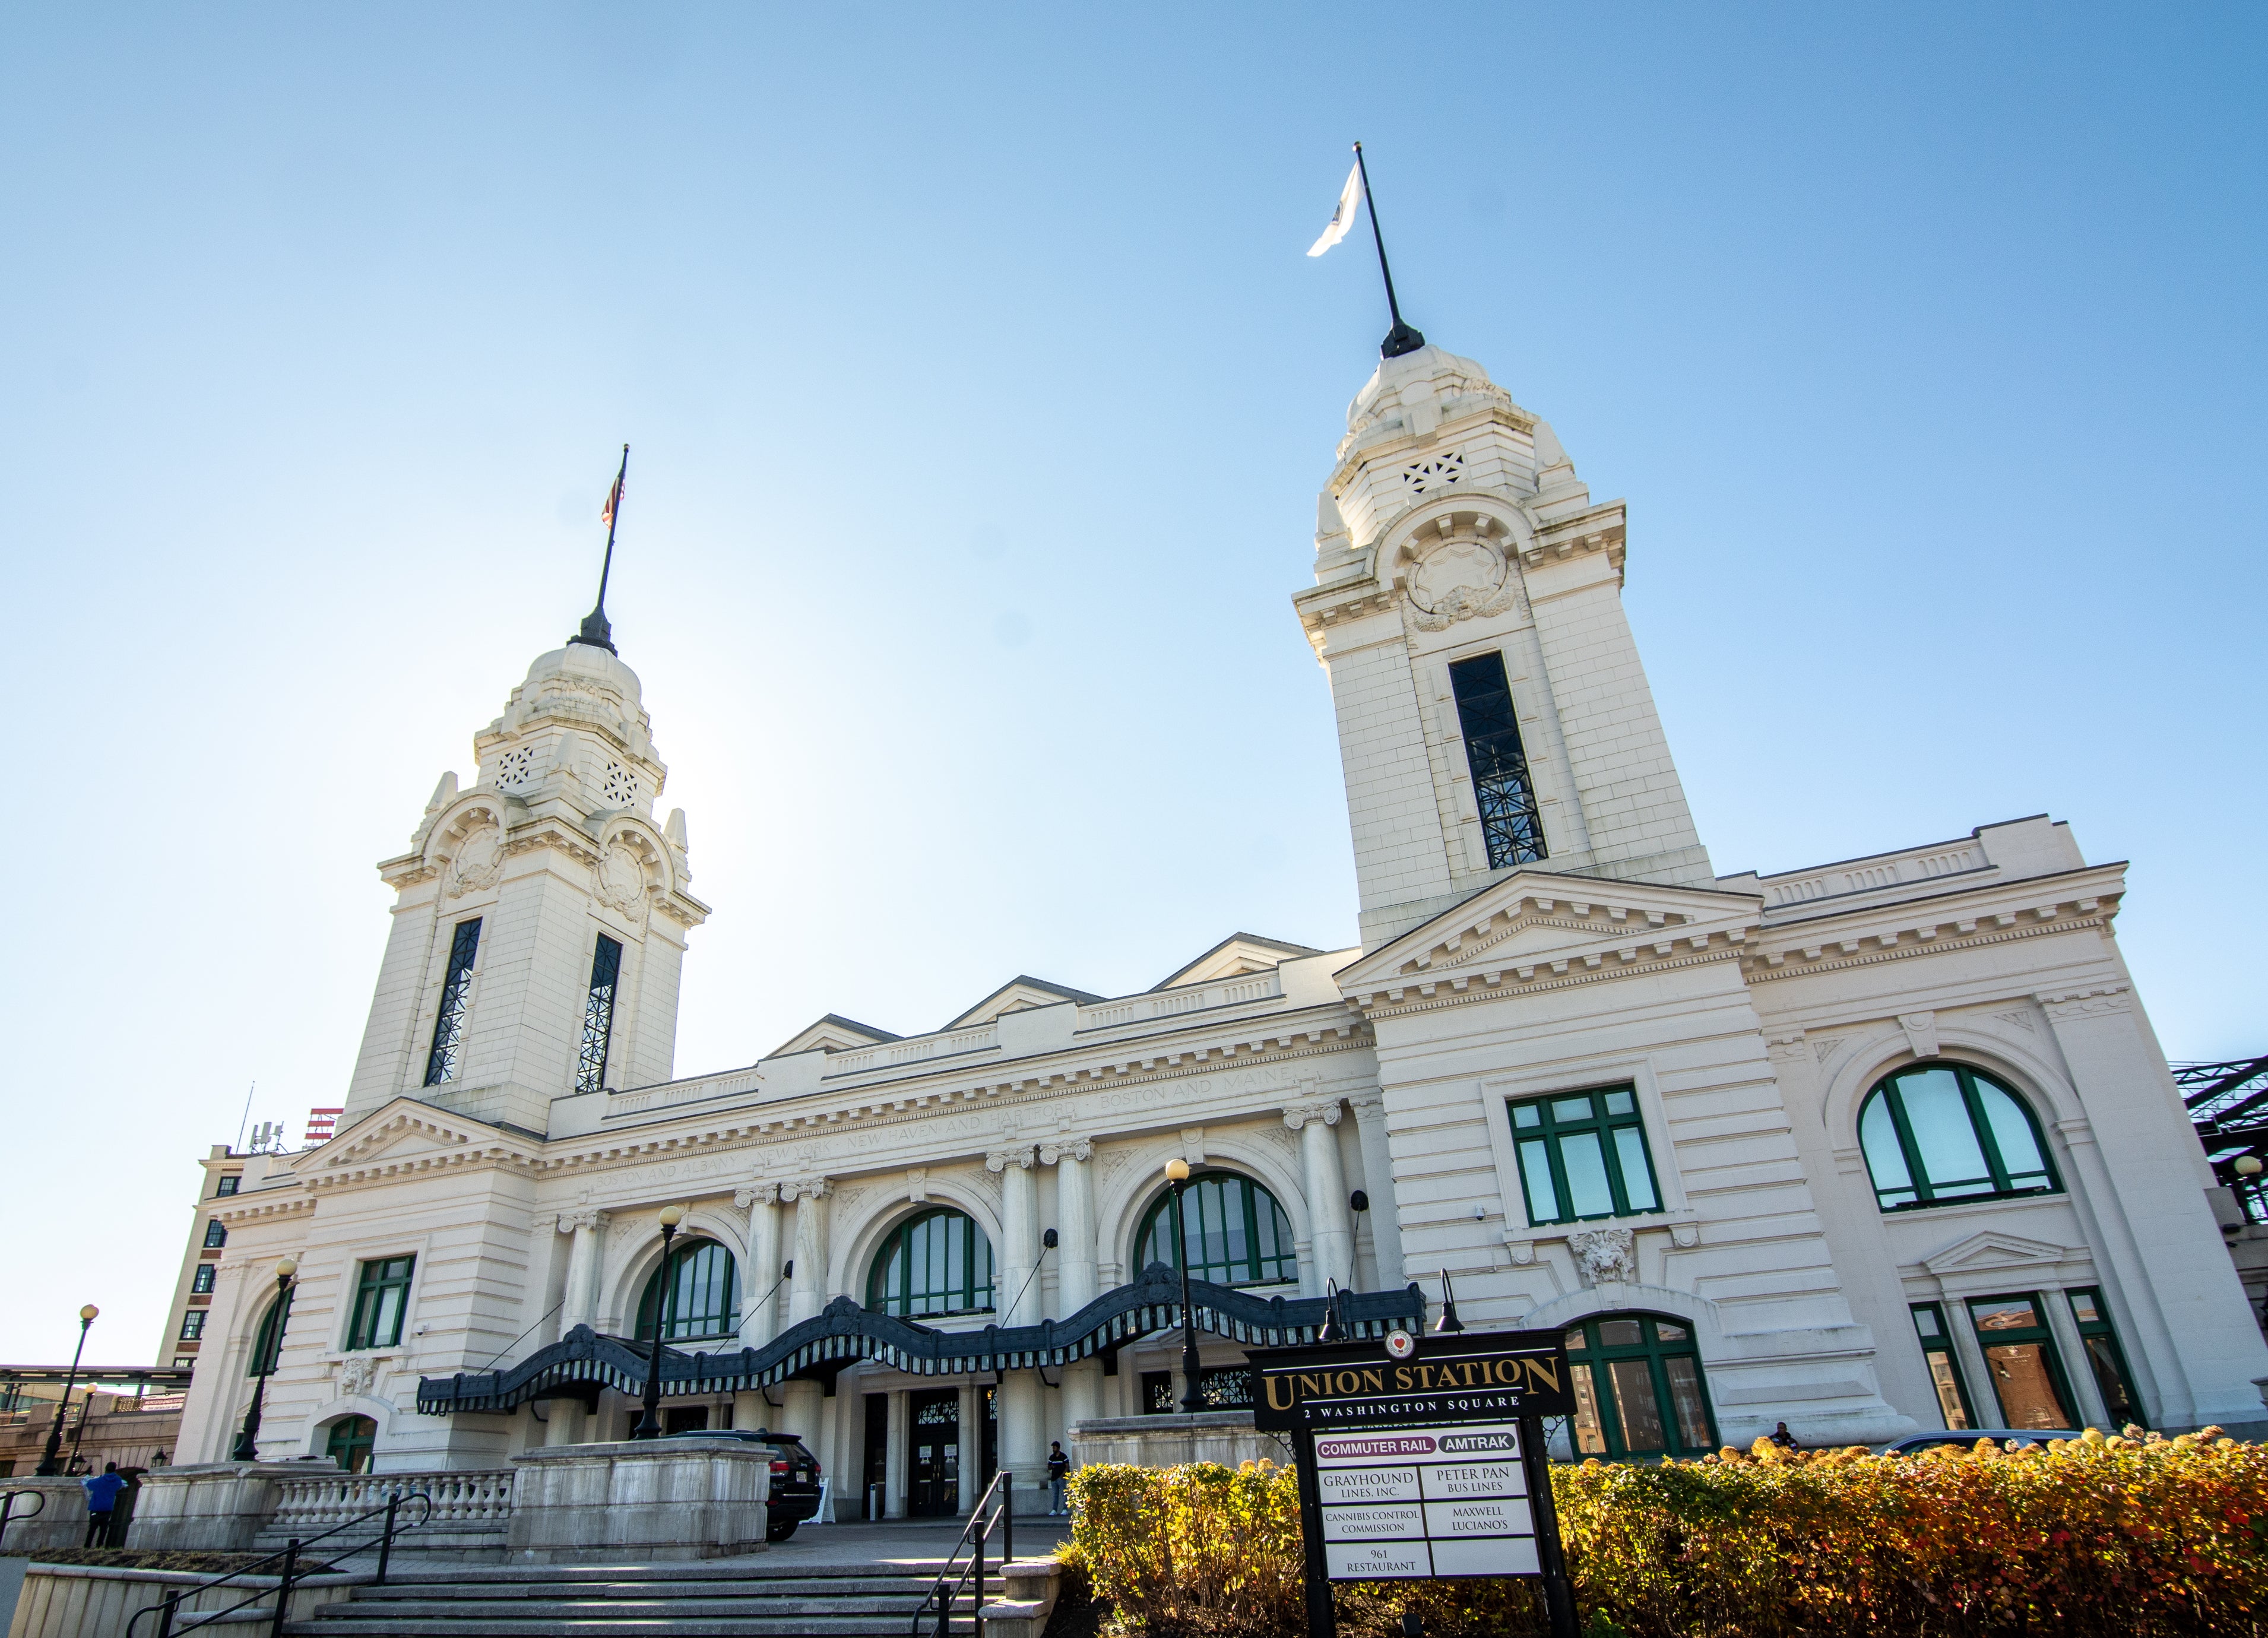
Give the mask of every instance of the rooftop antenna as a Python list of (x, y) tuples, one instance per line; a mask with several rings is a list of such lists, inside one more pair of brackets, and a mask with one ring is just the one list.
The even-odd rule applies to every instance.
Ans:
[(611, 641), (611, 628), (604, 610), (604, 599), (610, 573), (616, 525), (625, 486), (629, 445), (623, 444), (621, 466), (603, 505), (601, 518), (608, 530), (600, 584), (593, 612), (583, 620), (578, 633), (568, 642), (601, 648), (611, 654), (618, 652)]

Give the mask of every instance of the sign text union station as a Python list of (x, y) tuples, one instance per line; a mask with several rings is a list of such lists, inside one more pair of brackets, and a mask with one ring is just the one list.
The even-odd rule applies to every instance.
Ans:
[(1266, 1429), (1434, 1425), (1572, 1414), (1565, 1357), (1557, 1332), (1510, 1332), (1426, 1340), (1418, 1356), (1396, 1361), (1380, 1343), (1269, 1351), (1256, 1358), (1256, 1426)]

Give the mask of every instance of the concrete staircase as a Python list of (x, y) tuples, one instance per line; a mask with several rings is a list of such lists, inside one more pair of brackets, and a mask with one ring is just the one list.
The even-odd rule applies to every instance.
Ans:
[[(356, 1586), (350, 1596), (285, 1627), (290, 1638), (604, 1638), (610, 1634), (682, 1634), (686, 1638), (909, 1638), (909, 1624), (933, 1581), (933, 1572), (909, 1573), (872, 1565), (770, 1567), (760, 1557), (631, 1567), (559, 1566), (395, 1569), (385, 1586)], [(965, 1596), (956, 1605), (954, 1634), (974, 1631)], [(998, 1598), (1003, 1584), (996, 1576), (987, 1582), (987, 1599)], [(934, 1616), (924, 1621), (922, 1638), (935, 1634)]]

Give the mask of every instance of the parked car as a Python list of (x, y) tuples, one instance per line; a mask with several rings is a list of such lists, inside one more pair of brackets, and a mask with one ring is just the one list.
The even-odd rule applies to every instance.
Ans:
[(1972, 1447), (1979, 1438), (1988, 1438), (2003, 1444), (2011, 1440), (2029, 1443), (2081, 1437), (2081, 1430), (2066, 1429), (1978, 1429), (1963, 1430), (1930, 1432), (1917, 1435), (1881, 1446), (1879, 1454), (1900, 1456), (1918, 1454), (1933, 1447), (1945, 1446)]
[(770, 1448), (771, 1455), (766, 1539), (770, 1542), (782, 1542), (793, 1536), (799, 1524), (816, 1516), (821, 1503), (821, 1465), (796, 1435), (760, 1429), (694, 1430), (664, 1436), (674, 1438), (724, 1438)]

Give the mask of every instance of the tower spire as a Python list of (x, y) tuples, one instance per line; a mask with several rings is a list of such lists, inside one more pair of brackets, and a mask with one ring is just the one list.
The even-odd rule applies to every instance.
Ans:
[(617, 652), (611, 640), (611, 628), (604, 611), (604, 599), (610, 571), (617, 521), (622, 501), (630, 445), (623, 444), (621, 466), (601, 513), (608, 529), (601, 579), (593, 609), (582, 621), (578, 633), (568, 642), (601, 648), (610, 653)]
[(1369, 182), (1361, 143), (1353, 143), (1362, 180), (1363, 194), (1369, 205), (1369, 214), (1393, 325), (1381, 346), (1381, 358), (1393, 358), (1420, 349), (1427, 344), (1422, 333), (1406, 324), (1401, 316), (1384, 246), (1374, 194)]

